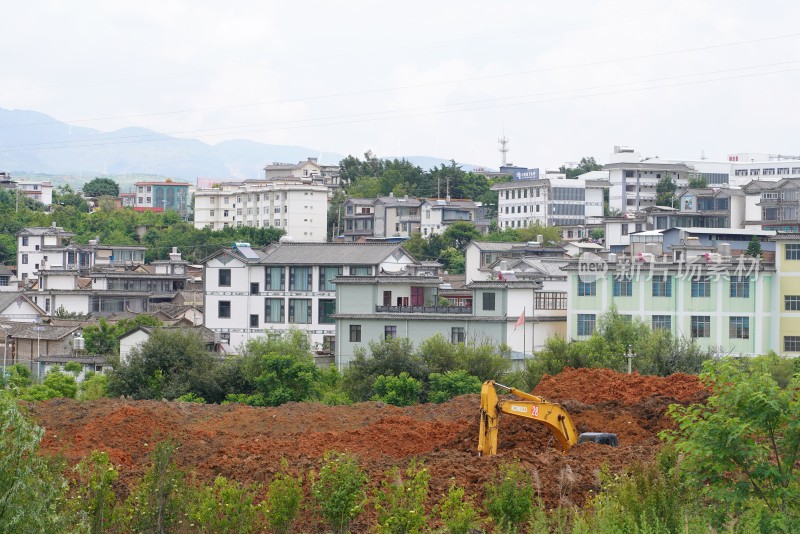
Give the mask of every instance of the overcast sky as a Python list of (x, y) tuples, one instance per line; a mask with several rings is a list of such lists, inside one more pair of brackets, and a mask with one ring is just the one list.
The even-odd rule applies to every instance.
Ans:
[(231, 139), (247, 139), (276, 144), (289, 144), (359, 156), (369, 149), (379, 156), (428, 155), (497, 168), (501, 160), (497, 140), (504, 135), (509, 139), (508, 161), (518, 165), (549, 168), (590, 155), (605, 162), (614, 145), (632, 146), (644, 155), (688, 159), (722, 159), (735, 152), (798, 154), (800, 63), (800, 2), (715, 0), (537, 2), (533, 1), (294, 1), (288, 2), (168, 0), (49, 1), (6, 2), (2, 11), (0, 108), (36, 110), (68, 123), (108, 131), (127, 126), (144, 126), (170, 135), (213, 143)]

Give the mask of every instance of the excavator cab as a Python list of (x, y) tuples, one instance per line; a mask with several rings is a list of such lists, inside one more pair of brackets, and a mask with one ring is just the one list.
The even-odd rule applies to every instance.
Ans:
[(618, 439), (617, 434), (600, 432), (586, 432), (579, 435), (578, 440), (578, 444), (589, 442), (616, 447), (618, 446)]

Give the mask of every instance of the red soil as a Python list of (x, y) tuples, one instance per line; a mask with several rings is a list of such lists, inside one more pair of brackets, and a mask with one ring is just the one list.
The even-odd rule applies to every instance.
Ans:
[[(431, 474), (431, 502), (439, 499), (453, 480), (482, 501), (485, 484), (493, 477), (499, 464), (517, 457), (533, 476), (548, 507), (563, 502), (581, 504), (599, 488), (597, 473), (604, 463), (615, 473), (638, 461), (650, 461), (659, 448), (658, 432), (671, 426), (665, 412), (670, 403), (702, 402), (707, 394), (695, 376), (675, 375), (663, 378), (624, 374), (602, 369), (568, 369), (554, 377), (545, 377), (533, 393), (564, 404), (579, 431), (605, 431), (619, 434), (619, 448), (587, 444), (574, 447), (565, 456), (545, 426), (508, 416), (502, 418), (497, 457), (477, 457), (479, 395), (464, 395), (441, 405), (430, 404), (399, 408), (372, 402), (334, 408), (314, 403), (292, 403), (276, 408), (254, 408), (238, 405), (216, 405), (113, 399), (84, 402), (60, 399), (29, 405), (33, 417), (47, 429), (42, 448), (47, 454), (62, 454), (71, 466), (95, 449), (107, 451), (120, 473), (123, 488), (130, 488), (149, 466), (149, 456), (156, 442), (170, 437), (178, 442), (177, 464), (207, 480), (219, 475), (245, 482), (268, 484), (285, 457), (292, 471), (301, 475), (319, 469), (324, 451), (332, 449), (354, 453), (369, 473), (372, 486), (377, 486), (387, 470), (396, 465), (404, 468), (413, 457), (423, 460)], [(364, 516), (355, 531), (368, 530), (369, 516)], [(312, 526), (310, 517), (304, 518), (306, 529)]]

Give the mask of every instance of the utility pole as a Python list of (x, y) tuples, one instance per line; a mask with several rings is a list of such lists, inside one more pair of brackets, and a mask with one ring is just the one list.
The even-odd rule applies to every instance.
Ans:
[(627, 368), (627, 372), (629, 375), (632, 374), (632, 359), (637, 355), (632, 352), (632, 348), (629, 344), (627, 353), (625, 356), (627, 359), (628, 363)]

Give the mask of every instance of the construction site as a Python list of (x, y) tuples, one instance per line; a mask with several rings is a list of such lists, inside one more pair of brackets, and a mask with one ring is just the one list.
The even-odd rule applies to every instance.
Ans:
[[(545, 376), (532, 393), (562, 405), (569, 412), (578, 432), (597, 431), (615, 433), (620, 440), (617, 447), (586, 443), (573, 446), (566, 455), (545, 426), (523, 418), (504, 416), (500, 423), (497, 456), (477, 455), (480, 395), (462, 395), (442, 404), (424, 404), (401, 408), (375, 402), (332, 407), (316, 403), (289, 403), (276, 408), (254, 408), (236, 404), (212, 405), (179, 402), (108, 399), (86, 402), (58, 399), (28, 405), (32, 417), (47, 430), (42, 445), (43, 454), (61, 455), (72, 466), (95, 450), (106, 451), (121, 474), (115, 488), (122, 498), (150, 466), (150, 455), (156, 443), (170, 438), (179, 444), (176, 460), (179, 467), (209, 481), (219, 475), (242, 482), (268, 484), (285, 458), (292, 473), (303, 476), (320, 467), (326, 450), (348, 451), (357, 456), (370, 478), (370, 485), (376, 488), (392, 466), (406, 467), (413, 458), (422, 461), (431, 474), (429, 504), (433, 505), (454, 481), (481, 502), (499, 464), (517, 458), (531, 475), (546, 506), (583, 505), (600, 487), (598, 472), (605, 463), (612, 472), (620, 472), (634, 463), (652, 461), (660, 446), (659, 433), (673, 425), (666, 413), (669, 405), (703, 402), (709, 395), (695, 375), (677, 374), (665, 377), (629, 375), (605, 369), (566, 369), (556, 376)], [(367, 530), (371, 520), (369, 508), (353, 527), (355, 531)], [(304, 515), (300, 524), (311, 529), (313, 518)]]

